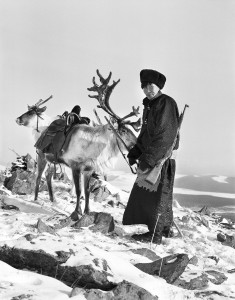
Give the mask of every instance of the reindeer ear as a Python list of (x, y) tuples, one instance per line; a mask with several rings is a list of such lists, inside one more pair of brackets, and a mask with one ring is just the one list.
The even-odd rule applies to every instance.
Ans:
[(38, 108), (38, 112), (41, 113), (43, 113), (46, 109), (48, 107), (45, 106), (41, 108)]
[(130, 124), (137, 133), (141, 128), (141, 118), (140, 118), (135, 122), (131, 122), (130, 121), (129, 126)]

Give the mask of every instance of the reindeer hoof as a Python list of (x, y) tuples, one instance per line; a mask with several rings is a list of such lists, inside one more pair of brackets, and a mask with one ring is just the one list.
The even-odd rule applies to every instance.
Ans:
[(78, 221), (81, 217), (82, 215), (79, 213), (75, 211), (71, 214), (70, 218), (74, 221)]

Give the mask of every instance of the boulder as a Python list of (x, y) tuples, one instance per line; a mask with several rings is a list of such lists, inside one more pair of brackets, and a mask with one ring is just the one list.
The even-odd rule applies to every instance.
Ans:
[(3, 203), (1, 205), (1, 209), (6, 210), (14, 210), (19, 211), (19, 208), (18, 207), (14, 205), (10, 205)]
[(113, 207), (115, 207), (115, 202), (113, 200), (109, 200), (111, 201), (108, 201), (108, 204)]
[(140, 287), (125, 280), (118, 284), (116, 288), (114, 288), (112, 292), (113, 292), (114, 296), (113, 300), (124, 300), (122, 299), (129, 300), (156, 300), (159, 298), (156, 296), (154, 296), (149, 292), (143, 288)]
[(197, 272), (189, 271), (191, 272), (186, 272), (188, 273), (184, 275), (188, 278), (187, 279), (179, 278), (174, 282), (174, 285), (189, 290), (201, 290), (207, 287), (208, 287), (208, 281), (209, 283), (208, 276), (204, 273), (200, 274), (199, 277)]
[(138, 254), (148, 258), (149, 259), (153, 261), (155, 261), (161, 259), (161, 257), (157, 255), (154, 251), (147, 248), (139, 248), (137, 249), (130, 249), (129, 251), (133, 252), (134, 254)]
[(202, 224), (206, 227), (209, 228), (210, 226), (209, 227), (209, 222), (206, 218), (202, 216), (201, 219)]
[(233, 269), (231, 269), (226, 272), (230, 273), (235, 273), (235, 268)]
[(203, 206), (199, 211), (196, 211), (202, 215), (204, 215), (211, 216), (211, 212), (209, 208), (207, 206)]
[(101, 202), (103, 201), (111, 195), (110, 191), (104, 186), (100, 186), (99, 188), (92, 192), (94, 196), (93, 200), (97, 202)]
[(4, 183), (6, 176), (4, 173), (4, 171), (0, 171), (0, 185), (2, 185)]
[(221, 272), (213, 270), (204, 271), (207, 272), (205, 273), (209, 275), (208, 278), (211, 282), (217, 285), (221, 284), (222, 283), (229, 278), (227, 277)]
[(89, 182), (89, 186), (91, 193), (91, 197), (92, 197), (94, 201), (101, 202), (107, 198), (111, 193), (103, 183), (103, 181), (99, 179), (99, 175), (91, 177), (91, 178)]
[(136, 267), (142, 271), (151, 275), (155, 275), (163, 278), (169, 283), (173, 283), (184, 271), (186, 267), (189, 262), (189, 259), (187, 254), (174, 254), (149, 263), (141, 263), (135, 264), (135, 268)]
[(207, 288), (208, 286), (209, 281), (210, 281), (214, 284), (218, 285), (223, 283), (228, 278), (223, 273), (213, 270), (208, 270), (200, 274), (196, 271), (191, 271), (189, 270), (186, 272), (179, 278), (174, 282), (174, 286), (175, 285), (182, 288), (190, 290), (201, 290)]
[(187, 223), (191, 220), (189, 215), (185, 215), (183, 216), (182, 217), (182, 221), (183, 223)]
[(149, 292), (143, 288), (136, 285), (130, 282), (123, 280), (122, 282), (118, 283), (118, 285), (110, 291), (106, 292), (103, 291), (98, 289), (93, 289), (87, 290), (85, 291), (77, 287), (73, 289), (70, 295), (71, 298), (78, 295), (83, 295), (84, 299), (91, 300), (124, 300), (122, 299), (129, 300), (157, 300), (158, 298), (159, 297), (153, 295)]
[[(41, 272), (39, 273), (45, 274), (50, 276), (51, 271), (53, 273), (54, 268), (59, 264), (66, 262), (68, 258), (64, 259), (60, 257), (49, 254), (42, 250), (34, 250), (22, 249), (14, 247), (10, 247), (5, 245), (0, 248), (0, 259), (15, 268), (20, 269), (24, 269), (24, 268), (37, 270)], [(55, 272), (53, 276), (55, 276)]]
[(91, 212), (88, 214), (81, 215), (83, 216), (74, 224), (75, 229), (76, 228), (87, 227), (93, 224), (94, 224), (96, 218), (98, 213), (96, 212)]
[(24, 195), (26, 194), (30, 194), (34, 191), (35, 187), (36, 178), (36, 174), (32, 172), (23, 170), (21, 169), (15, 169), (17, 170), (13, 172), (11, 177), (7, 177), (4, 182), (4, 186), (13, 193), (16, 194)]
[(115, 226), (113, 217), (108, 213), (100, 212), (91, 212), (88, 214), (86, 214), (81, 217), (74, 225), (75, 229), (76, 228), (86, 227), (91, 226), (88, 228), (94, 232), (100, 232), (104, 234), (114, 231)]
[(83, 295), (85, 291), (84, 290), (84, 289), (76, 287), (74, 288), (73, 288), (71, 292), (69, 297), (71, 298), (77, 296), (77, 295), (81, 295), (82, 294)]
[[(95, 267), (91, 265), (82, 265), (75, 267), (71, 267), (68, 269), (74, 269), (74, 270), (71, 274), (75, 274), (75, 286), (85, 287), (90, 289), (91, 288), (101, 289), (107, 291), (112, 289), (117, 285), (113, 283), (111, 279), (113, 276), (111, 273), (104, 270), (104, 266), (108, 263), (103, 259), (102, 263), (99, 263), (100, 268)], [(96, 262), (94, 261), (97, 265), (97, 260)], [(67, 277), (68, 279), (68, 275), (67, 273)]]
[(57, 251), (55, 256), (42, 250), (34, 250), (22, 249), (14, 247), (9, 247), (5, 245), (0, 248), (0, 259), (15, 268), (20, 269), (26, 269), (36, 271), (41, 274), (56, 278), (70, 286), (77, 287), (82, 287), (100, 289), (107, 291), (112, 289), (118, 285), (112, 282), (113, 275), (112, 275), (107, 263), (104, 259), (94, 259), (93, 264), (74, 266), (64, 266), (63, 264), (68, 260), (71, 255), (75, 255), (71, 252)]
[(38, 230), (39, 233), (46, 232), (50, 233), (50, 234), (54, 235), (56, 234), (54, 229), (50, 226), (47, 225), (39, 218), (36, 226)]
[(36, 170), (36, 162), (32, 157), (30, 154), (28, 154), (24, 156), (24, 159), (26, 163), (27, 170), (33, 172), (37, 171)]
[(34, 191), (35, 187), (36, 179), (36, 163), (34, 159), (32, 158), (30, 154), (28, 154), (24, 156), (18, 156), (16, 162), (13, 162), (11, 168), (9, 169), (7, 174), (5, 174), (4, 186), (13, 193), (15, 194), (19, 194), (23, 195), (26, 194), (30, 194)]
[(29, 234), (24, 235), (24, 236), (27, 241), (31, 241), (38, 236), (36, 235), (34, 235), (29, 233)]
[(207, 257), (215, 261), (216, 263), (217, 265), (220, 259), (219, 257), (213, 256), (209, 256)]
[(227, 229), (235, 229), (235, 227), (233, 223), (220, 223), (220, 226)]
[(195, 265), (195, 267), (198, 263), (198, 259), (197, 256), (193, 256), (189, 261), (189, 264)]
[(227, 235), (229, 234), (218, 233), (217, 236), (217, 240), (221, 242), (224, 245), (229, 246), (233, 248), (235, 248), (235, 237), (233, 236)]
[(225, 242), (226, 240), (226, 235), (222, 233), (218, 233), (217, 236), (217, 240), (221, 242)]
[(114, 220), (112, 216), (109, 213), (99, 212), (95, 219), (95, 225), (91, 226), (90, 228), (93, 232), (97, 232), (98, 231), (104, 234), (106, 234), (110, 232), (114, 231), (115, 226), (114, 224)]
[[(33, 193), (35, 189), (36, 179), (36, 173), (33, 172), (20, 169), (16, 169), (16, 171), (12, 172), (12, 176), (8, 177), (5, 178), (4, 182), (4, 186), (14, 194), (24, 195)], [(42, 180), (40, 186), (40, 191), (44, 191), (47, 190), (46, 182)]]
[[(228, 299), (227, 295), (221, 292), (215, 290), (211, 290), (209, 291), (203, 291), (197, 292), (195, 293), (195, 297), (199, 298), (200, 299)], [(228, 297), (231, 298), (233, 297)]]

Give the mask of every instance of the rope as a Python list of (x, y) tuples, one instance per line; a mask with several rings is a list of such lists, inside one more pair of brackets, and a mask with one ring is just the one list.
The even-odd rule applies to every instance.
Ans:
[(38, 127), (38, 113), (37, 115), (37, 126), (36, 131), (39, 132)]
[(161, 258), (161, 263), (159, 271), (159, 278), (161, 274), (162, 265), (163, 261), (163, 258)]
[(122, 151), (119, 144), (118, 139), (119, 138), (116, 138), (118, 147), (120, 152), (121, 152), (122, 155), (125, 160), (130, 168), (132, 173), (135, 174), (137, 174), (137, 172), (133, 170), (132, 166), (130, 165), (125, 155)]

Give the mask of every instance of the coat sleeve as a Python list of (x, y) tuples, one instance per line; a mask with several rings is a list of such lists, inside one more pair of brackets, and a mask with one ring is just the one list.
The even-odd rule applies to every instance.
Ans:
[(176, 136), (179, 123), (179, 115), (177, 105), (173, 99), (169, 99), (165, 98), (166, 99), (162, 99), (161, 103), (155, 107), (152, 108), (154, 109), (153, 116), (154, 116), (150, 126), (153, 126), (153, 130), (151, 130), (152, 133), (150, 137), (150, 141), (145, 150), (142, 154), (139, 159), (140, 161), (144, 161), (152, 167), (154, 167), (158, 162), (158, 161), (164, 157), (167, 151), (173, 144)]

